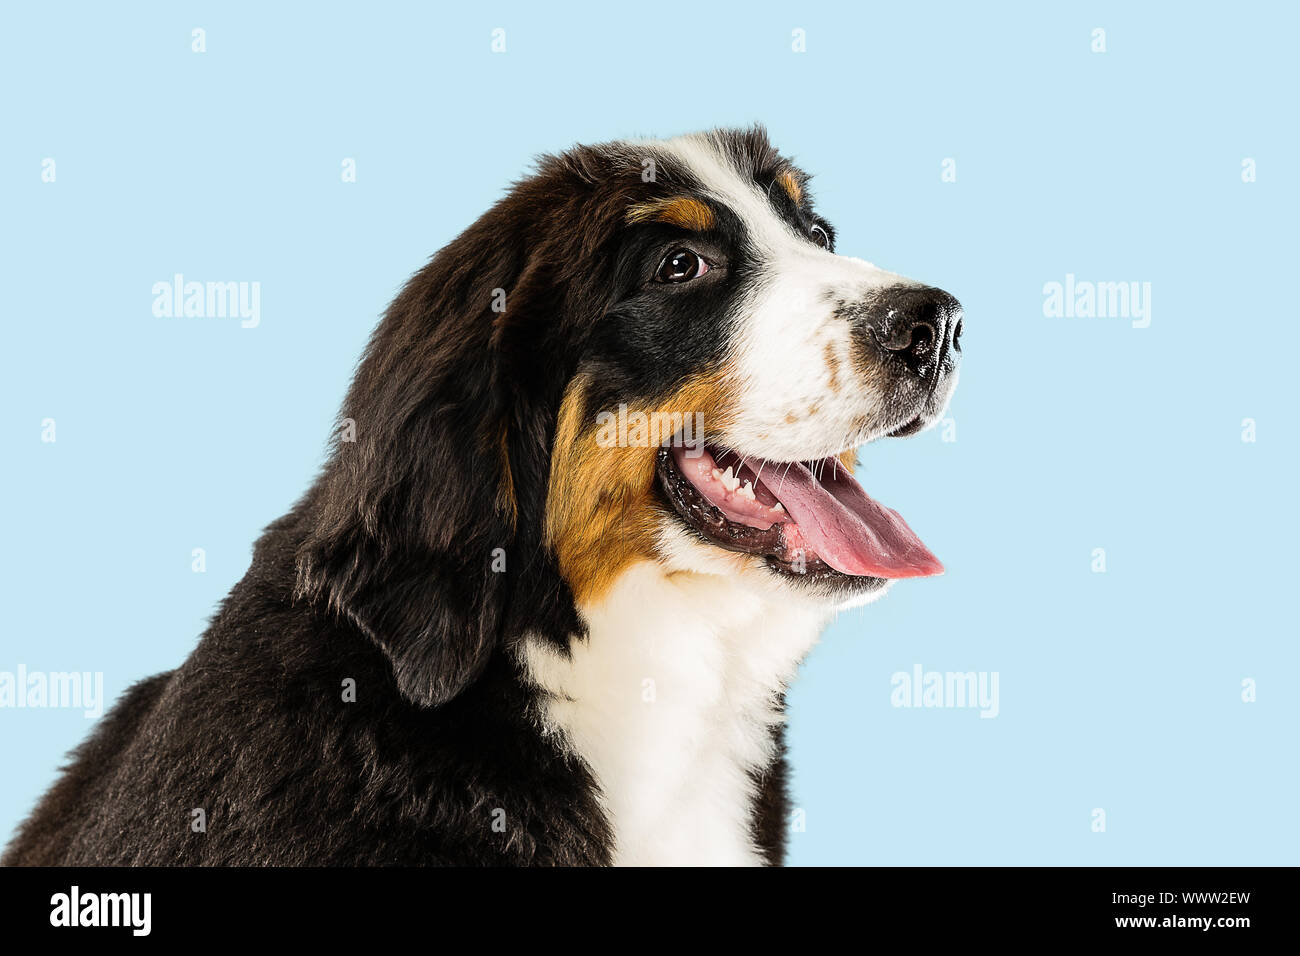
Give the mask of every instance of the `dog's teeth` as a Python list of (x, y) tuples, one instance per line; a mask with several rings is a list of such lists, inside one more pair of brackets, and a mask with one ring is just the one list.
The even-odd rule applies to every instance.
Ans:
[(772, 510), (778, 512), (784, 512), (783, 505), (778, 501), (774, 506)]
[(755, 494), (750, 482), (747, 481), (737, 492), (740, 496), (752, 501), (755, 501)]
[(733, 469), (729, 465), (721, 477), (721, 481), (728, 491), (735, 493), (740, 485), (740, 480), (738, 476), (733, 475)]

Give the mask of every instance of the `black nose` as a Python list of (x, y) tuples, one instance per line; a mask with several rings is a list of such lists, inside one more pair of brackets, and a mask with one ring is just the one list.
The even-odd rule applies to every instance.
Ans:
[(942, 371), (955, 368), (960, 356), (962, 324), (962, 307), (951, 294), (937, 288), (920, 286), (898, 286), (882, 290), (871, 298), (862, 316), (862, 329), (881, 350), (900, 359), (910, 370), (926, 378), (940, 366)]

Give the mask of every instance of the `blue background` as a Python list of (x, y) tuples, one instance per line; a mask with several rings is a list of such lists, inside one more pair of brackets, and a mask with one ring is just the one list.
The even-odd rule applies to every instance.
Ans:
[[(948, 566), (946, 577), (901, 583), (879, 604), (844, 615), (828, 632), (790, 695), (795, 792), (807, 829), (792, 836), (791, 863), (1002, 864), (1297, 863), (1295, 544), (1294, 281), (1297, 158), (1294, 8), (1136, 5), (642, 5), (338, 5), (295, 9), (224, 3), (136, 7), (6, 5), (0, 39), (3, 338), (0, 361), (5, 546), (0, 551), (0, 669), (104, 671), (108, 696), (185, 658), (220, 598), (243, 573), (259, 529), (286, 510), (313, 477), (351, 370), (379, 314), (410, 273), (486, 208), (537, 154), (574, 143), (758, 122), (806, 168), (843, 251), (955, 292), (967, 310), (964, 374), (952, 408), (957, 442), (936, 431), (862, 452), (866, 487), (904, 515)], [(0, 838), (9, 833), (91, 725), (77, 710), (0, 710)], [(179, 271), (192, 279), (261, 281), (262, 323), (154, 318), (151, 285)], [(889, 675), (919, 663), (929, 670), (999, 672), (1001, 714), (892, 708)], [(1151, 282), (1152, 323), (1044, 317), (1043, 283), (1079, 279)], [(492, 28), (506, 28), (507, 53), (490, 53)], [(191, 53), (191, 28), (206, 29), (207, 53)], [(192, 548), (206, 548), (207, 573), (191, 573)], [(358, 182), (340, 182), (343, 158), (356, 158)], [(1106, 29), (1107, 53), (1091, 53), (1092, 28)], [(1242, 183), (1242, 158), (1257, 160), (1258, 182)], [(57, 443), (40, 442), (45, 417), (57, 419)], [(792, 29), (807, 30), (807, 53), (791, 52)], [(1258, 702), (1241, 701), (1242, 679), (1258, 681)], [(57, 160), (57, 182), (40, 181), (43, 158)], [(941, 161), (956, 159), (957, 183), (941, 182)], [(1107, 811), (1107, 832), (1091, 831), (1093, 807)], [(1257, 443), (1240, 439), (1246, 417), (1258, 421)], [(1107, 573), (1091, 572), (1096, 547), (1106, 549)]]

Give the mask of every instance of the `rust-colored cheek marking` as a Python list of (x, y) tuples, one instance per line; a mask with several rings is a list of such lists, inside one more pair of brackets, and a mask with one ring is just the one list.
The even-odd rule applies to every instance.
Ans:
[(790, 170), (784, 170), (776, 176), (778, 182), (796, 204), (801, 204), (803, 199), (803, 190), (796, 176)]
[[(594, 417), (599, 410), (586, 411), (586, 400), (590, 382), (581, 375), (567, 387), (558, 415), (548, 486), (546, 524), (547, 539), (579, 606), (598, 601), (628, 565), (640, 559), (654, 559), (658, 515), (654, 496), (655, 462), (659, 444), (603, 446), (597, 441), (602, 429)], [(728, 427), (733, 401), (725, 371), (689, 381), (667, 396), (646, 403), (639, 409), (629, 402), (629, 412), (687, 416), (702, 415), (705, 429), (710, 433)]]
[(715, 227), (716, 222), (712, 209), (701, 200), (691, 197), (678, 197), (645, 202), (630, 207), (626, 214), (626, 221), (631, 224), (655, 221), (668, 223), (694, 232), (707, 232)]

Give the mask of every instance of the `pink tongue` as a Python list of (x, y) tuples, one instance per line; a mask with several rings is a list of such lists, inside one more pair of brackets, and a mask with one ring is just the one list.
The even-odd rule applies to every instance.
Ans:
[(826, 563), (842, 573), (894, 579), (935, 575), (943, 572), (943, 566), (896, 512), (883, 506), (869, 496), (847, 470), (838, 466), (834, 459), (828, 459), (820, 465), (824, 469), (820, 482), (806, 465), (795, 463), (780, 477), (767, 482), (768, 487), (794, 519), (811, 549)]

